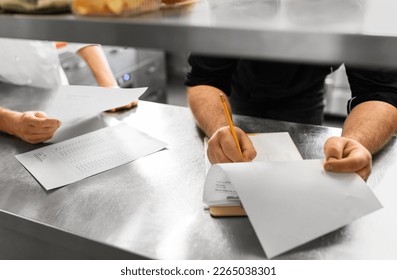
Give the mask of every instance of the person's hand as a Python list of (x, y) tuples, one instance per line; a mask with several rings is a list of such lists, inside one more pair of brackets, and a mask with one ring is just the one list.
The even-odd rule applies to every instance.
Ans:
[[(124, 110), (128, 110), (132, 108), (137, 106), (138, 102), (138, 100), (135, 100), (128, 104), (117, 108), (113, 108), (106, 111), (107, 112), (116, 112)], [(111, 86), (107, 85), (100, 85), (104, 87), (115, 88), (119, 88), (119, 87), (117, 84), (116, 86), (112, 85)]]
[(252, 161), (256, 156), (256, 151), (251, 141), (247, 135), (238, 127), (234, 127), (243, 155), (242, 157), (239, 152), (229, 127), (225, 126), (216, 131), (208, 142), (208, 148), (207, 152), (208, 158), (211, 163), (218, 163), (237, 162)]
[(27, 142), (33, 144), (37, 144), (52, 138), (56, 130), (60, 127), (61, 123), (58, 119), (49, 119), (45, 113), (40, 111), (26, 111), (28, 112), (17, 113), (13, 118), (13, 134), (18, 137)]
[(366, 181), (371, 173), (372, 165), (372, 157), (369, 151), (362, 145), (358, 142), (352, 139), (345, 137), (331, 137), (326, 141), (324, 145), (324, 149), (326, 160), (324, 164), (324, 169), (328, 171), (339, 172), (356, 172), (360, 176)]
[(116, 108), (111, 109), (106, 112), (115, 112), (123, 110), (128, 110), (136, 106), (137, 106), (138, 102), (138, 100), (136, 100), (124, 106)]

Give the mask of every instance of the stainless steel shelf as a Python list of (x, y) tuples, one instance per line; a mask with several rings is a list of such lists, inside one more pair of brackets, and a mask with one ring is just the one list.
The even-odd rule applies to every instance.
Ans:
[(0, 37), (52, 40), (63, 40), (73, 42), (93, 42), (109, 45), (130, 46), (140, 48), (151, 48), (172, 51), (191, 51), (216, 55), (239, 56), (286, 61), (303, 61), (317, 63), (337, 63), (342, 62), (367, 66), (386, 66), (397, 67), (397, 16), (397, 2), (388, 0), (320, 0), (316, 1), (302, 0), (208, 0), (175, 9), (165, 9), (132, 18), (103, 18), (93, 17), (85, 18), (72, 15), (0, 15)]

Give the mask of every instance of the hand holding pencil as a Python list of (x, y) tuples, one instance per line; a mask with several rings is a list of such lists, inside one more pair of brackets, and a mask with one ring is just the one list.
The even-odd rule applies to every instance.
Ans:
[(222, 93), (220, 93), (220, 101), (227, 125), (220, 128), (214, 133), (208, 143), (208, 149), (207, 153), (209, 160), (213, 163), (242, 162), (251, 161), (255, 158), (256, 152), (251, 141), (244, 131), (234, 125), (229, 111), (227, 105), (226, 100)]

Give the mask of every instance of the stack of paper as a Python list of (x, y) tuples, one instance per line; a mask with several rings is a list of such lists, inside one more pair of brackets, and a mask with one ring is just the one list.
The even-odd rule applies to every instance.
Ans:
[[(210, 208), (210, 213), (214, 216), (237, 216), (246, 215), (245, 211), (239, 209), (241, 202), (235, 189), (230, 182), (228, 175), (221, 170), (220, 169), (217, 175), (212, 178), (214, 181), (205, 185), (203, 196), (203, 200), (206, 208)], [(302, 160), (302, 157), (290, 136), (287, 132), (283, 132), (279, 133), (260, 133), (248, 135), (257, 151), (257, 155), (253, 162), (264, 161), (275, 161), (298, 160)], [(207, 172), (211, 165), (207, 157), (206, 158), (206, 162)], [(208, 139), (205, 139), (205, 151), (206, 153)]]

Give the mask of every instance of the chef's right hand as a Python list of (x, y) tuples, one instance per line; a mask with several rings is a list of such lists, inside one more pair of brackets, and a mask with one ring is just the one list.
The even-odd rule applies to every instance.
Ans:
[(33, 144), (37, 144), (52, 138), (56, 130), (60, 127), (61, 123), (58, 119), (49, 119), (45, 113), (40, 111), (28, 111), (26, 112), (22, 112), (14, 115), (13, 120), (13, 134), (18, 137), (27, 142)]
[(219, 129), (213, 134), (208, 143), (208, 148), (207, 152), (208, 158), (211, 163), (245, 162), (253, 160), (256, 156), (256, 151), (251, 141), (244, 131), (237, 127), (234, 127), (237, 136), (243, 155), (241, 156), (231, 132), (229, 126), (224, 126)]

